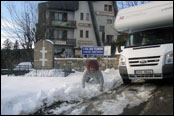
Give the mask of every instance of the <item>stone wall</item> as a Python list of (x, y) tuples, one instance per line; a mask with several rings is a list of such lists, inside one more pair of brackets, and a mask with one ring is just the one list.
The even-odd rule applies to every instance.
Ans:
[(100, 70), (104, 70), (108, 68), (111, 68), (118, 69), (118, 62), (117, 58), (100, 58), (98, 55), (98, 58), (54, 58), (54, 43), (48, 40), (41, 40), (35, 44), (34, 55), (34, 68), (37, 69), (53, 69), (53, 68), (57, 69), (61, 69), (70, 68), (74, 69), (78, 71), (84, 71), (84, 70), (86, 67), (87, 62), (90, 60), (97, 60), (99, 62), (99, 66)]
[(65, 58), (57, 58), (55, 59), (54, 60), (54, 68), (62, 69), (66, 68), (70, 68), (74, 69), (78, 71), (84, 71), (84, 70), (86, 67), (87, 62), (90, 60), (97, 60), (99, 63), (99, 68), (100, 70), (104, 70), (108, 68), (111, 68), (118, 69), (118, 60), (115, 58), (103, 58), (99, 59), (93, 58), (69, 58), (63, 59)]

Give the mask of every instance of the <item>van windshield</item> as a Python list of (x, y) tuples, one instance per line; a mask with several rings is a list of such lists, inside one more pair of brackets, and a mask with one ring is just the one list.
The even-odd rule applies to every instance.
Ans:
[(126, 48), (133, 47), (143, 46), (150, 45), (164, 44), (169, 43), (173, 43), (173, 27), (165, 27), (167, 28), (163, 28), (157, 29), (149, 30), (138, 32), (137, 32), (130, 34), (125, 46)]

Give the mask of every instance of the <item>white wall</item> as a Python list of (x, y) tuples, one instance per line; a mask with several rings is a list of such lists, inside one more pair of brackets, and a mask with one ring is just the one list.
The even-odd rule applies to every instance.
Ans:
[[(88, 2), (86, 1), (79, 1), (79, 8), (75, 13), (75, 18), (77, 26), (77, 29), (75, 29), (75, 33), (74, 34), (76, 39), (77, 39), (76, 43), (77, 41), (77, 47), (80, 47), (80, 45), (78, 45), (78, 41), (81, 40), (88, 40), (86, 41), (90, 40), (94, 42), (94, 46), (95, 46), (97, 45), (95, 36), (94, 31), (91, 20), (90, 13), (88, 5)], [(91, 24), (91, 27), (89, 27), (79, 26), (79, 23)], [(80, 13), (84, 13), (84, 20), (80, 20)], [(80, 30), (83, 30), (83, 36), (85, 37), (81, 38), (80, 37)], [(86, 13), (89, 13), (89, 21), (86, 21)], [(86, 31), (89, 31), (89, 36), (87, 39), (85, 36)]]
[[(112, 5), (112, 1), (95, 1), (97, 2), (93, 2), (94, 6), (94, 8), (95, 12), (99, 12), (97, 11), (102, 12), (107, 14), (105, 15), (96, 14), (96, 18), (98, 26), (98, 30), (100, 26), (104, 26), (105, 28), (105, 42), (106, 40), (106, 36), (109, 35), (113, 35), (115, 40), (117, 38), (116, 34), (117, 36), (117, 34), (114, 29), (114, 26), (115, 16), (110, 16), (108, 14), (112, 15), (112, 14), (114, 15), (114, 8), (112, 8), (112, 12), (104, 11), (104, 6), (105, 4), (110, 5)], [(107, 24), (107, 19), (108, 19), (112, 20), (112, 24)], [(98, 33), (100, 33), (100, 37), (102, 38), (101, 36), (101, 32)]]

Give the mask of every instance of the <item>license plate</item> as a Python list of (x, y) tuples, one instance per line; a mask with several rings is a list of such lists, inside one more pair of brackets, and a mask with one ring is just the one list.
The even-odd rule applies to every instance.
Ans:
[(153, 74), (153, 70), (134, 70), (134, 74)]

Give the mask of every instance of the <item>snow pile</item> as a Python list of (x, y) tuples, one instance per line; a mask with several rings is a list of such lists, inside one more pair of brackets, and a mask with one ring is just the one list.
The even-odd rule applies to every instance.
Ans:
[(83, 108), (76, 109), (71, 112), (71, 115), (79, 115), (86, 110), (86, 106), (81, 107)]
[[(88, 99), (95, 96), (102, 94), (99, 90), (99, 85), (86, 84), (86, 88), (82, 88), (81, 85), (81, 81), (83, 73), (84, 72), (76, 72), (71, 74), (67, 77), (52, 78), (44, 76), (48, 73), (49, 72), (45, 73), (45, 69), (44, 71), (39, 73), (39, 74), (43, 74), (44, 73), (45, 75), (41, 75), (45, 78), (39, 77), (34, 77), (34, 75), (31, 75), (30, 77), (25, 76), (17, 76), (19, 77), (12, 76), (8, 78), (7, 76), (1, 76), (1, 111), (3, 115), (8, 114), (16, 115), (23, 114), (28, 114), (36, 111), (44, 105), (48, 106), (55, 102), (60, 101), (80, 101), (84, 99)], [(103, 73), (105, 83), (104, 84), (104, 91), (106, 92), (112, 89), (121, 85), (122, 84), (122, 80), (117, 70), (112, 69), (108, 69), (101, 73)], [(55, 74), (56, 72), (53, 71)]]
[(103, 86), (107, 85), (106, 89), (104, 90), (107, 91), (111, 90), (120, 86), (123, 82), (120, 76), (119, 71), (120, 70), (110, 69), (106, 69), (103, 74), (104, 78), (104, 81), (105, 85)]
[(102, 112), (102, 115), (117, 115), (123, 113), (124, 108), (128, 107), (129, 108), (133, 108), (131, 107), (137, 106), (142, 103), (146, 101), (151, 97), (151, 93), (149, 91), (145, 90), (144, 86), (140, 87), (142, 88), (137, 88), (137, 91), (131, 91), (127, 90), (123, 92), (122, 93), (117, 95), (115, 99), (104, 100), (100, 105), (98, 102), (94, 103), (95, 104), (97, 109), (98, 109), (98, 111)]
[(77, 106), (79, 104), (69, 104), (65, 102), (66, 103), (63, 103), (59, 106), (61, 107), (56, 107), (56, 109), (53, 109), (48, 112), (53, 112), (51, 113), (56, 114), (60, 115), (61, 113), (66, 111), (72, 108), (73, 107)]

